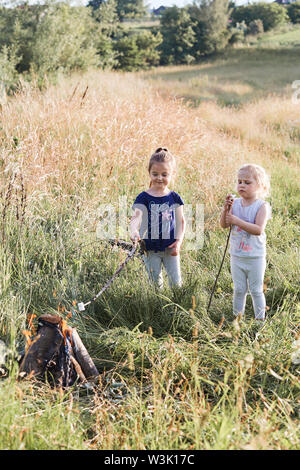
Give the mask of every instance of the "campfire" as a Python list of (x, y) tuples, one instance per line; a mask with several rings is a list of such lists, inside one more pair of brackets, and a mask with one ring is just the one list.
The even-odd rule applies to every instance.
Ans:
[(99, 373), (80, 338), (76, 329), (67, 325), (67, 321), (58, 315), (49, 315), (45, 314), (38, 318), (38, 327), (36, 333), (33, 324), (34, 314), (28, 318), (28, 322), (30, 330), (24, 330), (23, 333), (26, 338), (26, 344), (25, 353), (20, 364), (20, 377), (29, 376), (48, 381), (52, 385), (56, 385), (62, 387), (67, 387), (72, 385), (77, 381), (84, 383), (99, 376)]

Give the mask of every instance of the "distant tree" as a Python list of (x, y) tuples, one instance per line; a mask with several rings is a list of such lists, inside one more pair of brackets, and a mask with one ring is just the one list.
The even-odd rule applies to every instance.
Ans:
[(30, 5), (26, 4), (13, 8), (0, 8), (0, 50), (6, 45), (10, 51), (14, 51), (14, 58), (17, 73), (32, 72), (42, 80), (45, 74), (55, 74), (59, 71), (83, 70), (98, 63), (94, 38), (95, 36), (96, 22), (92, 19), (89, 9), (82, 7), (72, 7), (66, 3), (50, 3), (42, 5)]
[(292, 3), (287, 6), (287, 10), (289, 18), (290, 18), (291, 22), (295, 24), (300, 23), (300, 1), (294, 3)]
[(105, 0), (90, 0), (87, 5), (87, 7), (91, 7), (93, 11), (94, 11), (98, 10), (100, 6), (104, 3), (105, 3)]
[(0, 103), (3, 96), (13, 90), (18, 82), (19, 76), (16, 68), (20, 58), (16, 56), (15, 52), (14, 47), (3, 46), (0, 50)]
[(162, 64), (166, 64), (170, 63), (179, 64), (189, 63), (195, 60), (191, 52), (195, 42), (195, 35), (192, 21), (187, 9), (174, 6), (166, 9), (162, 14), (160, 20), (160, 30), (163, 40), (161, 46), (161, 60)]
[(98, 9), (93, 11), (93, 16), (97, 23), (97, 28), (94, 39), (98, 57), (99, 59), (98, 65), (105, 68), (111, 68), (117, 65), (116, 52), (114, 48), (114, 43), (118, 35), (120, 29), (120, 25), (116, 8), (116, 0), (108, 0), (101, 3)]
[(154, 34), (148, 31), (142, 33), (130, 35), (126, 35), (114, 43), (114, 48), (116, 52), (117, 65), (115, 68), (131, 71), (141, 69), (145, 69), (151, 66), (158, 65), (160, 55), (158, 49), (158, 47), (162, 40), (161, 33)]
[(141, 52), (141, 56), (143, 60), (142, 68), (146, 68), (152, 66), (158, 65), (160, 60), (160, 54), (159, 47), (162, 42), (162, 36), (160, 32), (154, 33), (147, 31), (138, 34), (136, 38), (136, 42), (138, 47)]
[(288, 16), (287, 11), (285, 7), (276, 3), (268, 3), (260, 2), (249, 5), (246, 5), (235, 8), (232, 12), (231, 17), (234, 24), (239, 23), (243, 21), (249, 26), (250, 22), (254, 20), (261, 19), (265, 31), (268, 31), (273, 28), (288, 21)]
[(97, 64), (95, 41), (94, 39), (95, 25), (87, 8), (83, 7), (71, 7), (65, 3), (58, 4), (50, 4), (46, 14), (42, 16), (37, 26), (32, 48), (33, 62), (30, 67), (37, 70), (40, 75), (59, 71), (84, 70), (91, 66)]
[(144, 0), (116, 0), (116, 7), (118, 16), (121, 22), (127, 19), (140, 18), (146, 15), (147, 10), (144, 4)]
[(188, 9), (192, 22), (196, 40), (193, 49), (193, 54), (197, 57), (204, 55), (208, 55), (223, 49), (228, 43), (230, 36), (228, 25), (230, 11), (228, 4), (228, 0), (197, 0)]
[(240, 43), (244, 42), (245, 36), (244, 31), (240, 29), (236, 28), (231, 28), (230, 33), (229, 44), (231, 45)]
[(118, 30), (119, 26), (118, 16), (117, 11), (117, 4), (116, 0), (106, 0), (101, 3), (97, 10), (95, 10), (93, 15), (96, 20), (102, 25), (102, 29), (106, 29), (110, 35)]
[(18, 59), (16, 66), (17, 71), (21, 73), (29, 70), (31, 64), (33, 59), (32, 54), (33, 54), (32, 47), (35, 42), (35, 37), (38, 26), (42, 18), (46, 13), (48, 7), (45, 5), (32, 5), (24, 4), (13, 8), (11, 4), (9, 8), (0, 8), (0, 48), (6, 46), (11, 50), (13, 49)]
[(261, 19), (255, 19), (250, 22), (248, 27), (247, 34), (255, 36), (256, 35), (261, 34), (264, 32), (264, 28), (263, 23)]

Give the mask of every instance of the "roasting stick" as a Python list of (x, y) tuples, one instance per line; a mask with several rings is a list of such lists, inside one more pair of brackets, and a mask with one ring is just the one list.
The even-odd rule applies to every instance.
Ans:
[(119, 267), (115, 273), (113, 275), (102, 288), (91, 300), (85, 303), (82, 302), (78, 303), (78, 307), (79, 311), (84, 311), (86, 307), (99, 298), (108, 288), (112, 283), (117, 276), (124, 268), (129, 261), (129, 260), (133, 258), (137, 250), (138, 243), (136, 242), (135, 242), (130, 252), (125, 260)]

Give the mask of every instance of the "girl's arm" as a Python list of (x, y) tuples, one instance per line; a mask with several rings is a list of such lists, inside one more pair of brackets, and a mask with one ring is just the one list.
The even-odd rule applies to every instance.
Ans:
[(130, 222), (130, 237), (132, 241), (139, 241), (140, 239), (139, 229), (140, 229), (142, 218), (143, 213), (141, 209), (135, 208), (135, 210)]
[(221, 214), (220, 220), (220, 224), (222, 228), (227, 228), (231, 225), (226, 222), (226, 217), (228, 214), (228, 209), (224, 206), (223, 210)]
[(230, 213), (225, 216), (226, 223), (230, 225), (236, 225), (250, 234), (255, 235), (261, 235), (264, 231), (268, 218), (268, 212), (267, 205), (263, 204), (259, 210), (256, 216), (255, 223), (246, 222), (237, 217)]
[(228, 214), (232, 206), (233, 202), (233, 197), (230, 193), (229, 195), (227, 195), (224, 205), (223, 210), (221, 214), (220, 220), (220, 224), (222, 228), (227, 228), (231, 225), (230, 224), (226, 222), (226, 217)]
[(176, 226), (179, 227), (176, 231), (176, 241), (170, 245), (169, 245), (168, 249), (172, 249), (171, 255), (176, 257), (179, 253), (184, 236), (186, 225), (186, 224), (183, 211), (183, 205), (182, 205), (176, 208)]

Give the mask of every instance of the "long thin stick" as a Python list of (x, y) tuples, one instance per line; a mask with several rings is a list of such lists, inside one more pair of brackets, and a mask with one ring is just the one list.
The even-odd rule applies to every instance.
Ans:
[(231, 230), (232, 226), (230, 226), (229, 234), (228, 235), (226, 244), (222, 260), (218, 273), (216, 277), (214, 285), (211, 293), (210, 298), (207, 309), (207, 313), (208, 313), (211, 305), (212, 300), (215, 290), (220, 273), (222, 269), (225, 258), (226, 253), (228, 246), (228, 245), (230, 238)]
[[(232, 225), (230, 225), (230, 227), (223, 256), (219, 270), (215, 280), (214, 284), (210, 297), (207, 309), (207, 313), (208, 313), (211, 305), (212, 300), (215, 290), (220, 273), (222, 269), (229, 242), (230, 238), (231, 231), (232, 229)], [(231, 194), (228, 196), (231, 203), (232, 206), (232, 204), (235, 197), (235, 196)], [(231, 206), (228, 208), (228, 212), (230, 212), (230, 210)]]
[(90, 304), (95, 301), (98, 297), (102, 295), (105, 290), (109, 287), (117, 276), (123, 269), (128, 262), (134, 255), (137, 249), (138, 244), (136, 243), (135, 242), (130, 252), (125, 260), (119, 267), (115, 273), (113, 275), (102, 288), (91, 300), (85, 303), (78, 303), (78, 307), (79, 311), (84, 311), (86, 306)]

